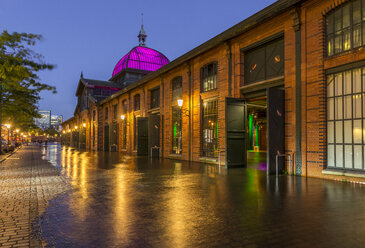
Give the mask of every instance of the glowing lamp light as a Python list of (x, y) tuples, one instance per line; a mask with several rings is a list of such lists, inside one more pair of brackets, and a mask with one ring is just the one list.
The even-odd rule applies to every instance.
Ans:
[(62, 132), (65, 133), (65, 131)]
[(84, 126), (82, 127), (86, 127), (86, 123), (81, 124)]
[(5, 126), (9, 129), (11, 126), (11, 124), (5, 124)]
[(121, 115), (121, 119), (124, 120), (125, 120), (125, 115)]
[(78, 126), (73, 127), (76, 129), (78, 129)]
[(71, 131), (69, 128), (68, 132), (72, 132)]
[(178, 106), (181, 107), (183, 106), (183, 99), (178, 99), (177, 102), (178, 102)]
[(19, 129), (16, 129), (16, 132), (19, 133)]
[(21, 133), (22, 137), (24, 134), (25, 133)]

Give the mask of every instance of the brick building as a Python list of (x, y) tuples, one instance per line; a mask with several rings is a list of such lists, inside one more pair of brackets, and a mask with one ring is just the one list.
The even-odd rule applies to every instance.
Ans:
[[(297, 175), (345, 180), (363, 181), (365, 162), (365, 80), (363, 70), (365, 62), (365, 0), (338, 1), (322, 0), (280, 0), (271, 5), (171, 62), (143, 73), (128, 66), (117, 64), (112, 77), (105, 85), (117, 84), (117, 92), (98, 100), (89, 95), (87, 108), (83, 111), (77, 108), (74, 117), (64, 123), (63, 130), (76, 134), (74, 140), (84, 136), (73, 127), (84, 125), (86, 149), (116, 151), (131, 154), (157, 156), (168, 158), (224, 164), (228, 167), (247, 166), (255, 156), (268, 165), (268, 172), (274, 172), (276, 152), (292, 155), (292, 163), (280, 161), (280, 170), (293, 169)], [(140, 34), (140, 47), (144, 47), (145, 33), (142, 27)], [(125, 76), (129, 73), (138, 73), (133, 76)], [(127, 82), (126, 78), (133, 79)]]

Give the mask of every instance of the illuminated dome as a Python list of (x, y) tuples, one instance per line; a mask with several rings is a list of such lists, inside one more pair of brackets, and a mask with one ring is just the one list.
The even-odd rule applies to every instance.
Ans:
[(166, 56), (159, 52), (153, 49), (141, 45), (135, 47), (120, 60), (116, 65), (113, 71), (113, 77), (121, 71), (127, 68), (131, 69), (135, 69), (147, 71), (155, 71), (165, 65), (169, 63), (169, 61)]

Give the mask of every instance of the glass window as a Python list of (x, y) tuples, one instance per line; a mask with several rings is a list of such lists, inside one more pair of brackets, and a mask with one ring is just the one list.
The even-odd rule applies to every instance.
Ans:
[(356, 0), (343, 5), (339, 8), (330, 13), (326, 18), (327, 46), (327, 55), (329, 56), (353, 49), (364, 45), (365, 41), (364, 37), (365, 29), (365, 1)]
[(218, 100), (211, 100), (203, 102), (202, 117), (202, 135), (201, 133), (202, 141), (202, 157), (210, 157), (214, 158), (218, 157)]
[(134, 97), (134, 111), (136, 111), (140, 110), (140, 94), (136, 94)]
[(364, 110), (365, 106), (364, 91), (364, 79), (365, 67), (345, 71), (327, 76), (327, 159), (328, 167), (356, 170), (365, 170), (364, 163), (364, 155), (365, 148), (364, 143), (365, 133), (364, 124), (365, 126)]
[(212, 63), (205, 66), (201, 69), (201, 82), (202, 92), (204, 92), (216, 89), (217, 87), (217, 63)]
[(123, 100), (122, 103), (122, 108), (123, 114), (125, 114), (129, 111), (128, 110), (127, 100)]
[(245, 84), (248, 84), (265, 80), (281, 76), (283, 76), (284, 72), (284, 40), (285, 39), (282, 38), (269, 42), (263, 45), (245, 52), (244, 57), (244, 76)]
[(172, 81), (172, 101), (177, 101), (178, 99), (182, 99), (182, 77), (180, 76), (175, 78)]
[(151, 97), (151, 105), (150, 103), (151, 109), (152, 109), (160, 107), (160, 88), (156, 88), (158, 89), (154, 89), (150, 91)]
[(172, 153), (175, 154), (181, 154), (182, 152), (182, 112), (180, 107), (176, 106), (177, 107), (172, 107)]

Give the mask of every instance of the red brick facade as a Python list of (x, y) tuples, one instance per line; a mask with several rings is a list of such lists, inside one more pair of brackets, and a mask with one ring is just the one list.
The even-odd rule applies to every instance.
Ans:
[[(118, 112), (116, 121), (118, 125), (118, 151), (130, 154), (135, 153), (135, 117), (147, 117), (151, 111), (150, 104), (151, 100), (150, 89), (160, 86), (160, 108), (156, 110), (160, 115), (160, 145), (163, 157), (196, 161), (219, 162), (215, 160), (201, 158), (201, 104), (204, 99), (218, 99), (218, 151), (221, 152), (223, 165), (225, 160), (225, 103), (226, 97), (243, 98), (241, 89), (246, 86), (244, 78), (244, 55), (243, 49), (268, 38), (281, 33), (284, 38), (285, 69), (284, 74), (285, 104), (285, 152), (294, 155), (293, 167), (296, 162), (296, 108), (297, 104), (296, 93), (296, 78), (298, 74), (296, 70), (296, 41), (296, 29), (300, 32), (300, 47), (301, 59), (300, 63), (301, 101), (301, 175), (306, 176), (341, 180), (362, 181), (359, 177), (335, 175), (330, 175), (323, 173), (327, 166), (327, 137), (326, 70), (350, 63), (365, 60), (365, 52), (362, 47), (328, 58), (326, 56), (325, 14), (345, 1), (320, 0), (300, 1), (292, 1), (286, 0), (275, 3), (276, 8), (282, 8), (282, 11), (273, 15), (267, 14), (263, 21), (258, 13), (258, 23), (248, 22), (249, 28), (243, 26), (240, 32), (231, 34), (229, 38), (222, 39), (218, 36), (207, 42), (206, 46), (213, 45), (199, 53), (199, 47), (188, 53), (166, 70), (160, 70), (137, 82), (135, 86), (121, 91), (102, 101), (98, 106), (92, 103), (88, 113), (78, 113), (74, 119), (64, 123), (64, 130), (72, 129), (75, 122), (79, 127), (83, 122), (87, 123), (86, 149), (96, 149), (91, 144), (92, 136), (96, 135), (91, 131), (92, 119), (92, 112), (97, 110), (97, 146), (99, 150), (103, 150), (103, 125), (112, 123), (112, 111), (113, 105), (117, 104)], [(171, 80), (178, 76), (182, 77), (182, 87), (184, 104), (183, 109), (191, 116), (183, 115), (182, 122), (182, 155), (172, 155), (172, 107), (178, 104), (172, 101)], [(201, 93), (201, 67), (212, 62), (218, 62), (218, 88), (205, 93)], [(127, 123), (126, 150), (121, 145), (123, 140), (122, 113)], [(140, 110), (134, 112), (134, 104), (133, 99), (136, 94), (140, 94)], [(129, 113), (123, 113), (122, 106), (124, 100), (127, 104)], [(103, 112), (107, 106), (109, 110), (109, 118), (105, 119)], [(229, 68), (230, 60), (232, 64), (232, 70), (230, 75)], [(189, 92), (189, 80), (191, 81), (191, 88)], [(189, 104), (189, 93), (191, 97)]]

